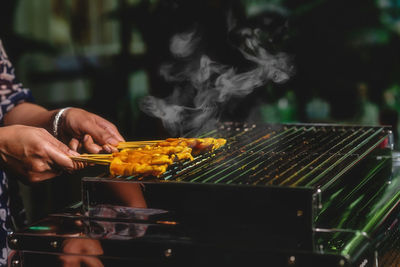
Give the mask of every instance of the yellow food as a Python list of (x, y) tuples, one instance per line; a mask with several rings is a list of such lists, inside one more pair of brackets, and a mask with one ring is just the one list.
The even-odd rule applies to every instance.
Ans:
[(116, 176), (120, 175), (124, 176), (139, 175), (146, 176), (148, 175), (159, 176), (164, 173), (173, 162), (185, 160), (193, 160), (193, 155), (197, 155), (202, 152), (215, 150), (226, 144), (226, 139), (204, 138), (170, 138), (150, 146), (145, 146), (140, 148), (130, 149), (124, 149), (118, 152), (113, 153), (113, 157), (110, 166), (110, 171), (111, 175)]

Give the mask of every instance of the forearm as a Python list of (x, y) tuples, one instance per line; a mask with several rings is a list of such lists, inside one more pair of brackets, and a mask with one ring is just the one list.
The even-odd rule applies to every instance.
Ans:
[(57, 110), (50, 111), (38, 105), (30, 103), (21, 103), (13, 108), (5, 114), (4, 119), (4, 124), (5, 126), (18, 124), (23, 125), (39, 127), (47, 129), (50, 133), (52, 130), (52, 122), (55, 114)]

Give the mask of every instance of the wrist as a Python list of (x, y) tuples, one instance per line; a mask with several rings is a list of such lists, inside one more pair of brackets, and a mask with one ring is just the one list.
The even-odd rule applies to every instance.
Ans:
[(66, 113), (70, 107), (66, 107), (61, 109), (56, 112), (53, 118), (52, 129), (52, 134), (54, 137), (59, 139), (60, 138), (65, 118)]

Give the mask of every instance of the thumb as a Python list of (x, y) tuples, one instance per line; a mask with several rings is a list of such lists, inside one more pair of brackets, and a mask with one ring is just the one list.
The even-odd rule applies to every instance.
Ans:
[(48, 156), (50, 160), (56, 167), (67, 171), (71, 171), (76, 170), (81, 168), (79, 163), (76, 162), (71, 159), (70, 156), (79, 156), (79, 153), (68, 148), (67, 146), (56, 139), (54, 141), (50, 143), (50, 145), (46, 147), (46, 151)]

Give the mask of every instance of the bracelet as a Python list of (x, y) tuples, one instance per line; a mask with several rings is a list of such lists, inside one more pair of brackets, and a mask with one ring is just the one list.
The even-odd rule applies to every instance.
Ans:
[(57, 138), (59, 134), (58, 131), (58, 129), (60, 125), (60, 121), (62, 116), (64, 112), (70, 108), (69, 106), (58, 111), (55, 116), (53, 122), (53, 136)]

